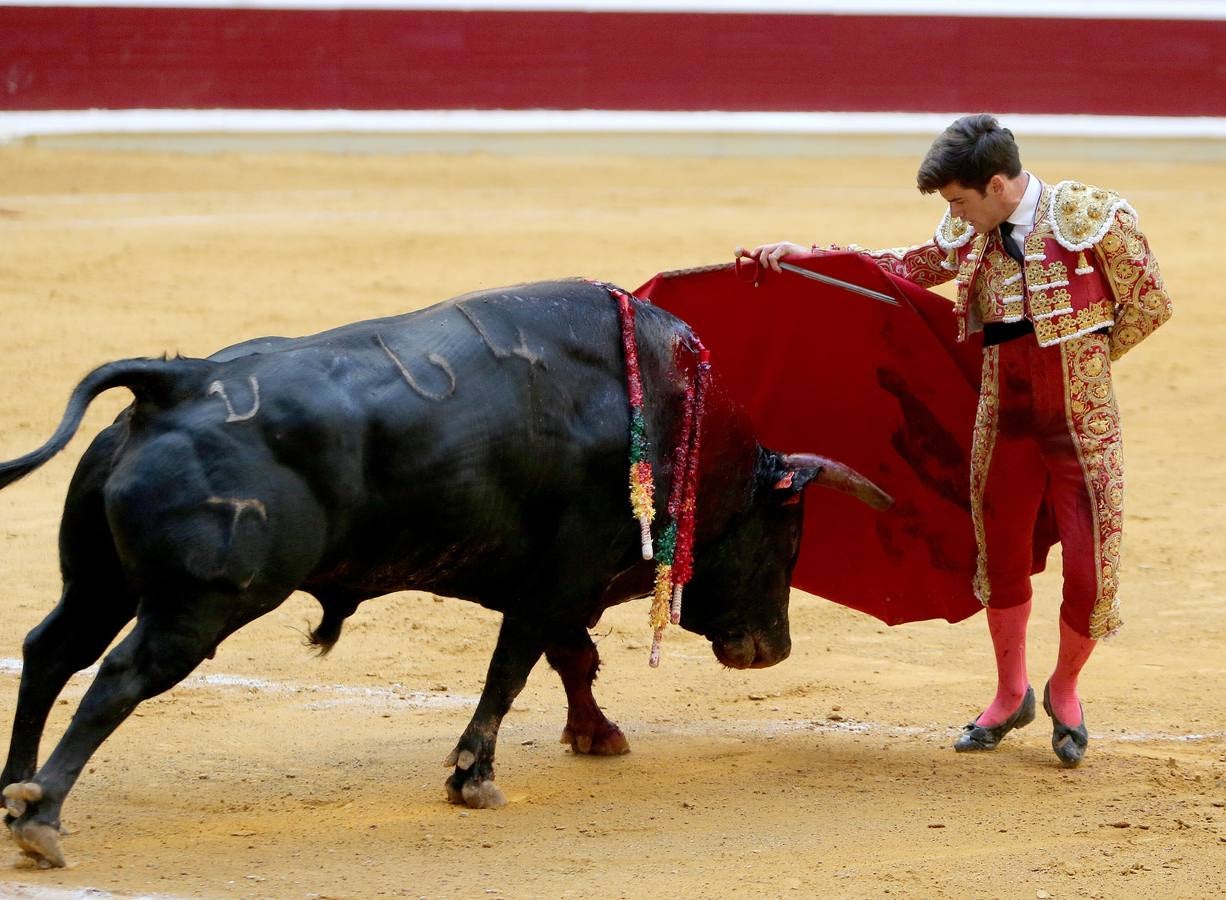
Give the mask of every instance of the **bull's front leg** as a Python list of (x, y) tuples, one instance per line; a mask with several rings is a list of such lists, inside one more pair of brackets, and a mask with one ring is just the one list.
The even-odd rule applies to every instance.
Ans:
[(545, 648), (546, 658), (562, 679), (568, 702), (567, 722), (561, 738), (562, 743), (569, 743), (574, 752), (593, 755), (617, 755), (629, 752), (629, 744), (621, 730), (606, 717), (594, 698), (592, 687), (600, 665), (599, 654), (585, 627), (577, 626), (574, 630), (561, 634)]
[(544, 650), (539, 624), (520, 621), (505, 614), (497, 642), (489, 667), (485, 684), (476, 711), (456, 746), (444, 763), (456, 768), (445, 783), (449, 802), (476, 808), (493, 808), (505, 805), (505, 797), (494, 783), (494, 760), (497, 735), (501, 722)]

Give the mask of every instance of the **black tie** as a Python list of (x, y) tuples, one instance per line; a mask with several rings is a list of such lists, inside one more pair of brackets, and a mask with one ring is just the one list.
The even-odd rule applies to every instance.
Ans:
[(1011, 240), (1011, 234), (1015, 226), (1012, 222), (1005, 221), (1000, 224), (999, 228), (1003, 247), (1008, 255), (1012, 257), (1020, 265), (1024, 265), (1024, 256), (1017, 243)]

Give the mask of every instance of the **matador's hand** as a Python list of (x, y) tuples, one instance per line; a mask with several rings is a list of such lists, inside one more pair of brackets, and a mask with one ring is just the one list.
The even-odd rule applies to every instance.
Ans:
[(778, 272), (782, 271), (779, 265), (780, 260), (792, 256), (803, 256), (811, 253), (811, 248), (791, 242), (785, 241), (761, 245), (747, 251), (742, 247), (737, 247), (734, 251), (734, 258), (752, 258), (761, 266)]

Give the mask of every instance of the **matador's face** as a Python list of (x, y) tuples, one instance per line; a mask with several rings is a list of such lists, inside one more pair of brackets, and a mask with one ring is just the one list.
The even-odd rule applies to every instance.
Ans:
[(1005, 181), (1002, 176), (996, 174), (988, 183), (982, 192), (972, 187), (968, 187), (957, 181), (952, 181), (939, 189), (940, 194), (949, 204), (951, 215), (962, 219), (972, 225), (977, 233), (987, 233), (999, 226), (1008, 216), (1013, 209), (1004, 199), (1005, 189)]

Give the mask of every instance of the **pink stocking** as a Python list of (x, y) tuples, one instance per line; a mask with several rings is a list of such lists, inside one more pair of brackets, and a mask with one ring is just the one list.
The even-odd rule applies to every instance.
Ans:
[(1083, 667), (1088, 660), (1096, 644), (1095, 640), (1081, 635), (1069, 626), (1061, 616), (1060, 623), (1060, 643), (1057, 664), (1049, 683), (1050, 702), (1055, 716), (1064, 724), (1075, 728), (1083, 719), (1077, 688), (1077, 679)]
[(990, 633), (995, 653), (998, 679), (997, 693), (991, 704), (981, 713), (976, 722), (983, 727), (994, 727), (1012, 716), (1020, 705), (1029, 686), (1025, 660), (1026, 628), (1031, 609), (1031, 600), (1022, 604), (1002, 609), (989, 607), (986, 611)]

